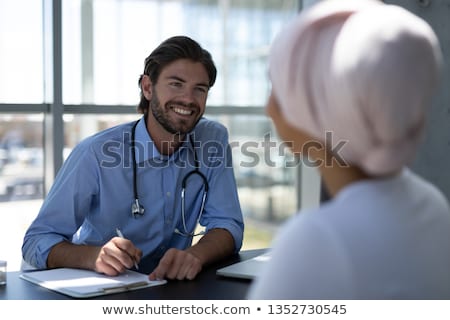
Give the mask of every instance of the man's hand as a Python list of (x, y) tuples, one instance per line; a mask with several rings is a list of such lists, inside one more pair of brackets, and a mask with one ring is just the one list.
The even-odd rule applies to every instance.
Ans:
[(190, 280), (194, 279), (202, 269), (202, 267), (224, 258), (232, 254), (234, 249), (234, 240), (231, 234), (225, 229), (216, 228), (210, 230), (194, 245), (183, 251), (178, 249), (172, 248), (167, 251), (161, 259), (158, 265), (149, 276), (149, 280), (165, 279), (163, 278), (181, 280), (185, 279)]
[(191, 253), (186, 251), (178, 250), (180, 249), (170, 248), (164, 255), (161, 259), (158, 265), (152, 273), (150, 273), (149, 278), (150, 280), (165, 279), (165, 278), (170, 279), (184, 280), (185, 279), (191, 280), (195, 278), (202, 268), (201, 260)]
[(134, 265), (134, 262), (138, 263), (142, 255), (142, 251), (134, 246), (131, 240), (115, 237), (101, 247), (97, 246), (75, 244), (65, 241), (60, 242), (52, 247), (47, 260), (47, 268), (57, 268), (61, 267), (76, 268), (92, 270), (112, 276), (118, 275)]
[(142, 251), (134, 246), (134, 245), (130, 240), (118, 237), (114, 237), (108, 242), (104, 246), (100, 247), (95, 263), (95, 271), (106, 274), (107, 275), (114, 276), (124, 272), (125, 270), (133, 267), (135, 263), (139, 263), (142, 256)]

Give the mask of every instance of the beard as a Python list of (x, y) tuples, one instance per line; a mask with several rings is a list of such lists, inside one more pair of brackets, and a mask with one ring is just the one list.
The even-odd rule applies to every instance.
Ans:
[(201, 108), (196, 104), (186, 104), (181, 102), (173, 101), (168, 101), (165, 105), (165, 107), (162, 106), (156, 93), (155, 87), (153, 90), (153, 94), (151, 99), (149, 102), (149, 108), (157, 122), (168, 132), (172, 134), (176, 134), (183, 135), (189, 133), (196, 125), (200, 119), (201, 115), (196, 118), (195, 121), (191, 121), (184, 119), (171, 119), (169, 112), (170, 108), (169, 105), (174, 104), (181, 105), (187, 108), (189, 107), (194, 110), (198, 110)]

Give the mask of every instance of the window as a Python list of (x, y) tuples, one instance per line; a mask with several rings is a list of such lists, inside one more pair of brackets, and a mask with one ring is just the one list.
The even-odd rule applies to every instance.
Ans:
[[(43, 44), (43, 24), (42, 5), (39, 1), (27, 0), (23, 0), (11, 1), (5, 0), (0, 2), (0, 71), (0, 102), (5, 103), (42, 103), (44, 98), (44, 79), (43, 52), (42, 48)], [(25, 6), (28, 10), (23, 10)]]

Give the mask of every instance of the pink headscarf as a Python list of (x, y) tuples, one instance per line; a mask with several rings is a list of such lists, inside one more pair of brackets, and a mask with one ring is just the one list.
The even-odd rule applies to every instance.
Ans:
[(287, 121), (317, 139), (324, 141), (326, 131), (332, 131), (333, 142), (348, 141), (338, 154), (341, 158), (373, 175), (381, 175), (395, 172), (412, 160), (423, 135), (426, 112), (439, 79), (442, 57), (437, 37), (426, 22), (398, 6), (384, 4), (374, 0), (326, 0), (303, 12), (278, 35), (273, 43), (269, 59), (271, 80), (274, 94)]

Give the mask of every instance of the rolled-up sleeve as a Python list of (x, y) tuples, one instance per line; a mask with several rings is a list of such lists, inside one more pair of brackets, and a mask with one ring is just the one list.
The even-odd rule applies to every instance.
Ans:
[(23, 259), (28, 263), (37, 268), (46, 268), (48, 255), (52, 247), (56, 244), (65, 240), (70, 241), (84, 220), (84, 216), (89, 210), (90, 203), (93, 195), (97, 193), (98, 187), (97, 180), (96, 159), (94, 153), (90, 151), (88, 144), (80, 144), (73, 151), (63, 165), (56, 178), (36, 218), (32, 223), (25, 234), (22, 249)]

